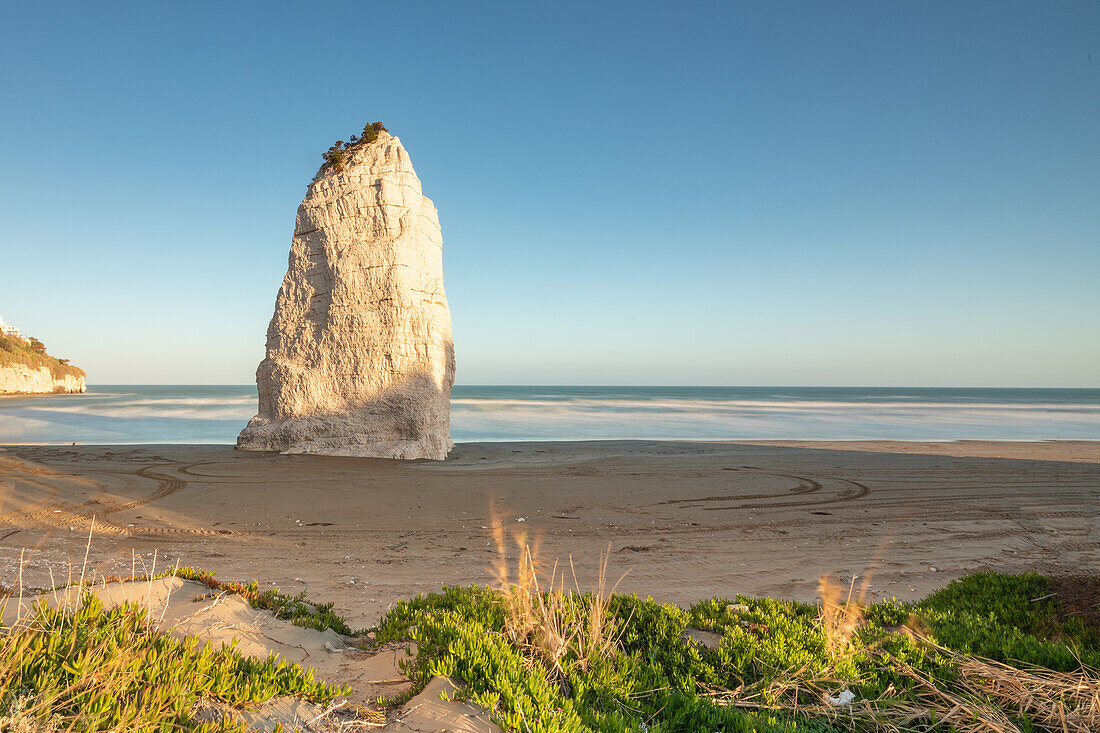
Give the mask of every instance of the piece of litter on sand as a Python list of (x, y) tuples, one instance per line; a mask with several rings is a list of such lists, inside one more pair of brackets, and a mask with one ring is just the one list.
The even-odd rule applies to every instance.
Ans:
[(845, 706), (850, 704), (856, 698), (855, 694), (848, 690), (842, 690), (836, 697), (827, 695), (824, 697), (830, 705), (837, 706)]
[(527, 522), (526, 517), (520, 517), (515, 521), (520, 522)]
[(731, 604), (726, 606), (726, 610), (731, 613), (745, 613), (750, 610), (748, 606), (743, 604)]

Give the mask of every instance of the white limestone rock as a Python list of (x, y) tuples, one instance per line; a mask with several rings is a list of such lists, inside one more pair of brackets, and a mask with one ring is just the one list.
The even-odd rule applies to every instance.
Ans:
[(238, 437), (238, 449), (409, 459), (443, 459), (453, 446), (449, 428), (450, 394), (455, 368), (450, 316), (442, 279), (442, 238), (435, 205), (424, 194), (409, 157), (398, 139), (382, 131), (375, 142), (350, 147), (341, 170), (327, 162), (314, 178), (298, 210), (288, 267), (268, 330), (266, 356), (257, 369), (260, 410)]
[(25, 394), (77, 394), (86, 392), (86, 378), (83, 373), (73, 374), (54, 375), (47, 366), (35, 368), (22, 364), (13, 364), (0, 367), (0, 395)]

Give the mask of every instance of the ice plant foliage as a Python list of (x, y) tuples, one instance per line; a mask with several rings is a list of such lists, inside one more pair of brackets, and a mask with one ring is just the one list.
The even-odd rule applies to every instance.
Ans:
[(21, 721), (82, 731), (244, 730), (229, 724), (193, 723), (190, 712), (200, 699), (209, 698), (231, 705), (263, 702), (277, 695), (299, 695), (322, 703), (330, 701), (339, 690), (314, 680), (311, 672), (272, 657), (263, 661), (246, 657), (229, 647), (216, 648), (156, 631), (146, 609), (123, 605), (106, 611), (93, 594), (85, 593), (78, 602), (51, 609), (41, 600), (12, 627), (0, 629), (0, 712), (15, 706)]
[[(632, 596), (606, 595), (605, 620), (616, 643), (611, 654), (580, 654), (568, 639), (581, 637), (575, 626), (559, 623), (548, 596), (555, 568), (540, 574), (536, 550), (524, 550), (508, 574), (498, 573), (494, 589), (450, 588), (397, 605), (380, 624), (379, 641), (415, 638), (421, 652), (408, 671), (421, 683), (441, 673), (466, 681), (465, 697), (490, 709), (505, 728), (521, 731), (733, 731), (778, 733), (847, 731), (1032, 733), (1039, 731), (1074, 733), (1100, 730), (1100, 635), (1049, 597), (1053, 581), (1040, 576), (981, 573), (958, 581), (918, 603), (862, 601), (854, 583), (845, 588), (827, 580), (819, 605), (742, 597), (709, 599), (686, 609)], [(710, 632), (714, 645), (697, 642), (698, 631)], [(507, 548), (517, 539), (498, 535)], [(564, 593), (559, 579), (551, 588)]]
[[(738, 596), (705, 600), (686, 609), (605, 590), (609, 552), (600, 559), (596, 589), (582, 592), (570, 561), (571, 589), (559, 564), (541, 565), (537, 539), (504, 531), (504, 520), (493, 518), (498, 553), (493, 588), (451, 588), (395, 605), (363, 647), (415, 639), (419, 653), (404, 666), (418, 685), (442, 674), (463, 682), (462, 696), (488, 708), (505, 729), (519, 731), (732, 731), (778, 733), (852, 731), (993, 733), (1087, 733), (1100, 730), (1100, 627), (1090, 609), (1100, 604), (1100, 582), (981, 572), (955, 582), (917, 603), (864, 601), (864, 591), (823, 580), (819, 605)], [(338, 692), (294, 665), (243, 657), (231, 647), (213, 648), (157, 631), (157, 610), (127, 605), (107, 610), (86, 589), (83, 569), (68, 603), (34, 606), (11, 628), (0, 627), (0, 732), (238, 730), (232, 723), (197, 723), (191, 716), (200, 698), (238, 707), (287, 693), (326, 703)], [(309, 627), (347, 629), (329, 607), (259, 589), (257, 584), (224, 583), (201, 571), (175, 570), (221, 592), (238, 592), (252, 603)]]

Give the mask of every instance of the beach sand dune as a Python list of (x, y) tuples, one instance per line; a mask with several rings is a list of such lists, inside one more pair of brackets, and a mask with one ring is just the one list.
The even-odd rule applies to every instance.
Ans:
[(447, 585), (489, 584), (496, 551), (491, 535), (494, 522), (537, 543), (543, 560), (572, 560), (582, 587), (595, 581), (601, 553), (610, 548), (609, 576), (627, 574), (618, 589), (682, 605), (715, 595), (765, 595), (811, 600), (822, 575), (871, 577), (870, 596), (919, 597), (963, 574), (984, 568), (1055, 573), (1100, 572), (1100, 442), (1011, 443), (728, 443), (596, 441), (592, 442), (459, 444), (446, 463), (237, 452), (226, 446), (12, 446), (0, 451), (0, 583), (13, 584), (24, 547), (24, 583), (42, 587), (64, 580), (72, 563), (79, 570), (93, 517), (95, 524), (89, 568), (100, 574), (126, 575), (157, 558), (158, 569), (174, 562), (215, 571), (220, 579), (257, 580), (334, 603), (355, 627), (373, 623), (396, 601)]

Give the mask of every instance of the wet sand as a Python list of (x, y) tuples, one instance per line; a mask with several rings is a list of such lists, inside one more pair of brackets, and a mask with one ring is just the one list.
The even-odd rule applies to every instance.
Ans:
[(1100, 572), (1100, 442), (820, 443), (595, 442), (462, 444), (442, 463), (243, 453), (226, 446), (9, 446), (0, 450), (0, 582), (12, 586), (24, 547), (24, 585), (41, 587), (66, 578), (72, 562), (78, 573), (93, 517), (95, 526), (88, 567), (100, 574), (129, 574), (136, 555), (161, 567), (173, 562), (216, 571), (220, 579), (257, 580), (334, 603), (355, 626), (374, 622), (395, 601), (447, 585), (490, 582), (496, 551), (490, 533), (494, 523), (538, 541), (543, 560), (572, 558), (582, 586), (595, 580), (600, 553), (610, 547), (609, 576), (624, 577), (618, 589), (681, 604), (716, 595), (764, 595), (812, 600), (821, 575), (870, 577), (870, 596), (919, 597), (965, 573), (983, 568), (1054, 573)]

